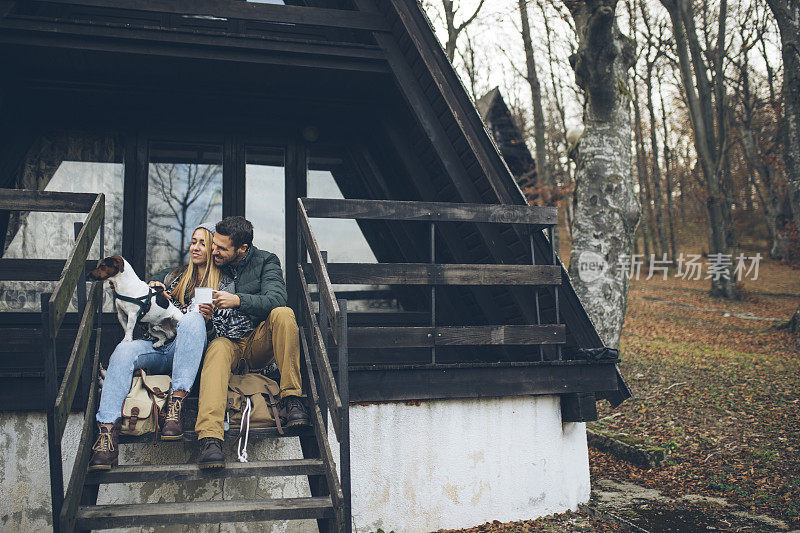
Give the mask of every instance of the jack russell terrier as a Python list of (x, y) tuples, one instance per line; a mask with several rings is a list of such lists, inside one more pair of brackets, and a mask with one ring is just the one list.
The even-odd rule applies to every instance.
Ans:
[(98, 281), (109, 280), (112, 289), (118, 320), (125, 331), (125, 335), (122, 342), (132, 342), (134, 328), (138, 321), (147, 323), (149, 332), (156, 340), (153, 344), (153, 348), (159, 348), (176, 336), (178, 322), (183, 315), (164, 293), (164, 289), (160, 287), (152, 288), (138, 277), (128, 262), (120, 256), (110, 256), (98, 262), (98, 266), (87, 275), (89, 279)]

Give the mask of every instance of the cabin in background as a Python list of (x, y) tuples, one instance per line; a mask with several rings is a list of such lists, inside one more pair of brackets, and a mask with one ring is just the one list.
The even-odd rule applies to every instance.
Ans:
[[(603, 347), (547, 237), (558, 220), (555, 208), (529, 206), (415, 0), (297, 0), (278, 5), (232, 0), (0, 0), (0, 277), (0, 321), (5, 342), (0, 349), (0, 449), (5, 466), (0, 491), (0, 513), (7, 528), (73, 530), (191, 524), (237, 530), (416, 531), (466, 527), (492, 520), (520, 520), (574, 508), (589, 497), (589, 474), (584, 421), (596, 419), (595, 401), (604, 397), (617, 404), (630, 395), (612, 359), (590, 360), (583, 349)], [(183, 444), (131, 440), (122, 446), (120, 467), (86, 476), (98, 395), (96, 375), (122, 334), (100, 285), (86, 285), (85, 268), (104, 254), (122, 253), (141, 277), (185, 260), (187, 234), (198, 222), (242, 214), (256, 225), (256, 244), (281, 256), (291, 306), (300, 320), (304, 387), (313, 422), (310, 428), (281, 438), (272, 427), (251, 433), (250, 463), (232, 463), (212, 476), (198, 473), (192, 432)], [(386, 309), (351, 310), (346, 300), (375, 289), (395, 303)], [(225, 453), (232, 461), (237, 431), (232, 430)]]

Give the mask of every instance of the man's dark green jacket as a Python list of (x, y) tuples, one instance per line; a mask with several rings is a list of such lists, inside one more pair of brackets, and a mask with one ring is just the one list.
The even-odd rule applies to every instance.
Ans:
[(240, 310), (253, 318), (256, 323), (264, 320), (274, 308), (287, 306), (287, 293), (279, 258), (273, 253), (251, 246), (244, 258), (232, 269), (229, 265), (222, 266), (222, 271), (234, 279), (236, 294), (240, 299)]
[[(251, 246), (244, 258), (233, 269), (228, 265), (222, 266), (222, 271), (234, 279), (236, 294), (240, 299), (241, 303), (239, 309), (253, 318), (256, 323), (263, 321), (274, 308), (287, 306), (287, 293), (279, 258), (273, 253)], [(166, 269), (152, 276), (151, 281), (164, 282), (166, 276), (173, 269)]]

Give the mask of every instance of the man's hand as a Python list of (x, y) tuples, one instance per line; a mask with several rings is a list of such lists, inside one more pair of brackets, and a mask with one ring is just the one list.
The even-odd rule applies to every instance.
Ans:
[(214, 291), (212, 294), (212, 301), (215, 308), (226, 309), (239, 307), (241, 302), (239, 297), (235, 294), (230, 293), (226, 291)]
[(163, 283), (156, 281), (150, 281), (148, 285), (154, 288), (158, 287), (162, 288), (163, 292), (163, 293), (167, 298), (171, 300), (172, 297), (170, 293), (166, 290), (167, 288)]
[(208, 321), (211, 317), (213, 313), (213, 306), (210, 304), (200, 304), (199, 307), (199, 311), (206, 321)]

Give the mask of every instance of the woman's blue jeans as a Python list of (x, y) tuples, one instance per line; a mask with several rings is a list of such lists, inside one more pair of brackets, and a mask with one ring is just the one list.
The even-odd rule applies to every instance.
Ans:
[(120, 343), (111, 355), (103, 386), (100, 402), (96, 418), (99, 423), (114, 423), (121, 415), (123, 402), (130, 390), (133, 374), (136, 369), (145, 368), (152, 374), (171, 374), (172, 378), (171, 390), (189, 391), (194, 382), (207, 341), (205, 321), (199, 312), (188, 312), (178, 322), (176, 339), (157, 349), (153, 348), (152, 341), (140, 340)]

